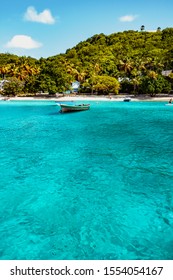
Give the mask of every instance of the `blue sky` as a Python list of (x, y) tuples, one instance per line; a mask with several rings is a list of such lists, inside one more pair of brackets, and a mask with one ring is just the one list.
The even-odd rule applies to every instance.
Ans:
[(173, 27), (173, 0), (143, 0), (139, 1), (135, 0), (49, 0), (9, 0), (4, 2), (1, 6), (0, 27), (0, 53), (11, 53), (19, 55), (31, 56), (36, 58), (53, 56), (60, 53), (64, 53), (68, 49), (96, 34), (103, 33), (107, 35), (121, 31), (128, 30), (140, 30), (140, 26), (144, 25), (146, 30), (156, 30), (158, 26), (162, 29), (168, 27)]

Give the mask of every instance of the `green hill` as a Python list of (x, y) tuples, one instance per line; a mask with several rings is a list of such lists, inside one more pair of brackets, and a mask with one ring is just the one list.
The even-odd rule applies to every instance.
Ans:
[(138, 31), (131, 30), (122, 32), (115, 33), (110, 35), (98, 34), (78, 44), (72, 48), (67, 50), (65, 54), (58, 54), (46, 59), (42, 58), (38, 60), (30, 57), (20, 57), (10, 54), (0, 54), (0, 72), (3, 78), (9, 79), (14, 77), (21, 81), (24, 85), (22, 91), (25, 95), (28, 92), (47, 91), (52, 94), (56, 92), (61, 92), (71, 89), (71, 83), (76, 80), (80, 82), (80, 91), (85, 92), (91, 92), (101, 94), (124, 92), (139, 94), (143, 94), (147, 93), (154, 95), (160, 92), (167, 93), (173, 88), (173, 74), (169, 72), (169, 76), (162, 75), (164, 70), (173, 70), (173, 28), (167, 28), (161, 31), (159, 27), (156, 32)]

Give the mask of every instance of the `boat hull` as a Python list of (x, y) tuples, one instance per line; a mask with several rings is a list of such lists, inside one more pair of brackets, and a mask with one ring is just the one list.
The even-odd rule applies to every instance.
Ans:
[(131, 98), (124, 98), (124, 100), (122, 101), (126, 102), (130, 102), (131, 100)]
[(61, 108), (61, 111), (64, 112), (71, 112), (84, 111), (88, 110), (90, 107), (90, 105), (88, 104), (74, 105), (60, 104)]

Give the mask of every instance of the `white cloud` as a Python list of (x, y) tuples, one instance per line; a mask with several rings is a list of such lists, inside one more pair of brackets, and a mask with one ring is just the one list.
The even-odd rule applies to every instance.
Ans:
[(131, 22), (135, 20), (138, 16), (136, 15), (126, 15), (121, 17), (118, 19), (122, 22)]
[(38, 48), (42, 46), (42, 44), (34, 40), (29, 36), (23, 35), (15, 35), (6, 45), (7, 48), (16, 48), (29, 49), (33, 49)]
[(42, 11), (44, 12), (38, 13), (34, 7), (28, 7), (26, 12), (24, 16), (24, 19), (28, 21), (44, 23), (45, 24), (54, 24), (55, 22), (55, 20), (51, 14), (50, 10), (46, 9)]

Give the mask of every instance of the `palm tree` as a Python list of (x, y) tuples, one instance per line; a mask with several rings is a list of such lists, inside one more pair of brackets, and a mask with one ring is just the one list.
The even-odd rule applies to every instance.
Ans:
[(91, 80), (91, 92), (93, 95), (94, 88), (93, 84), (94, 86), (94, 80), (96, 76), (100, 73), (101, 69), (101, 68), (100, 64), (96, 62), (93, 67), (93, 65), (90, 65), (90, 66), (92, 70), (90, 70)]
[(154, 71), (151, 70), (149, 71), (147, 76), (152, 79), (155, 80), (157, 79), (158, 74)]
[(145, 73), (146, 70), (145, 61), (141, 59), (137, 60), (136, 66), (141, 75)]
[(134, 67), (134, 64), (132, 60), (127, 58), (125, 61), (120, 60), (119, 67), (121, 72), (122, 71), (124, 72), (126, 76), (129, 76), (131, 72)]
[(157, 32), (160, 32), (161, 31), (161, 27), (158, 27), (157, 30)]
[(4, 65), (0, 67), (0, 74), (2, 75), (2, 79), (5, 79), (5, 75), (8, 74), (9, 74), (10, 69), (10, 65), (6, 64), (8, 65)]
[(97, 75), (98, 75), (101, 70), (101, 67), (99, 63), (95, 63), (94, 68), (94, 74)]
[(13, 76), (17, 78), (22, 81), (23, 80), (27, 79), (29, 76), (33, 76), (39, 74), (40, 70), (41, 69), (37, 66), (33, 66), (35, 65), (29, 66), (31, 65), (27, 64), (25, 62), (22, 64), (17, 65), (13, 64), (13, 66), (11, 63), (9, 73)]
[(141, 72), (140, 67), (144, 67), (142, 66), (137, 64), (136, 66), (137, 67), (133, 69), (131, 73), (131, 81), (130, 81), (134, 88), (134, 93), (136, 96), (136, 93), (137, 89), (140, 84), (141, 80)]
[(85, 71), (78, 71), (77, 73), (76, 80), (81, 83), (83, 83), (85, 81), (86, 73)]

